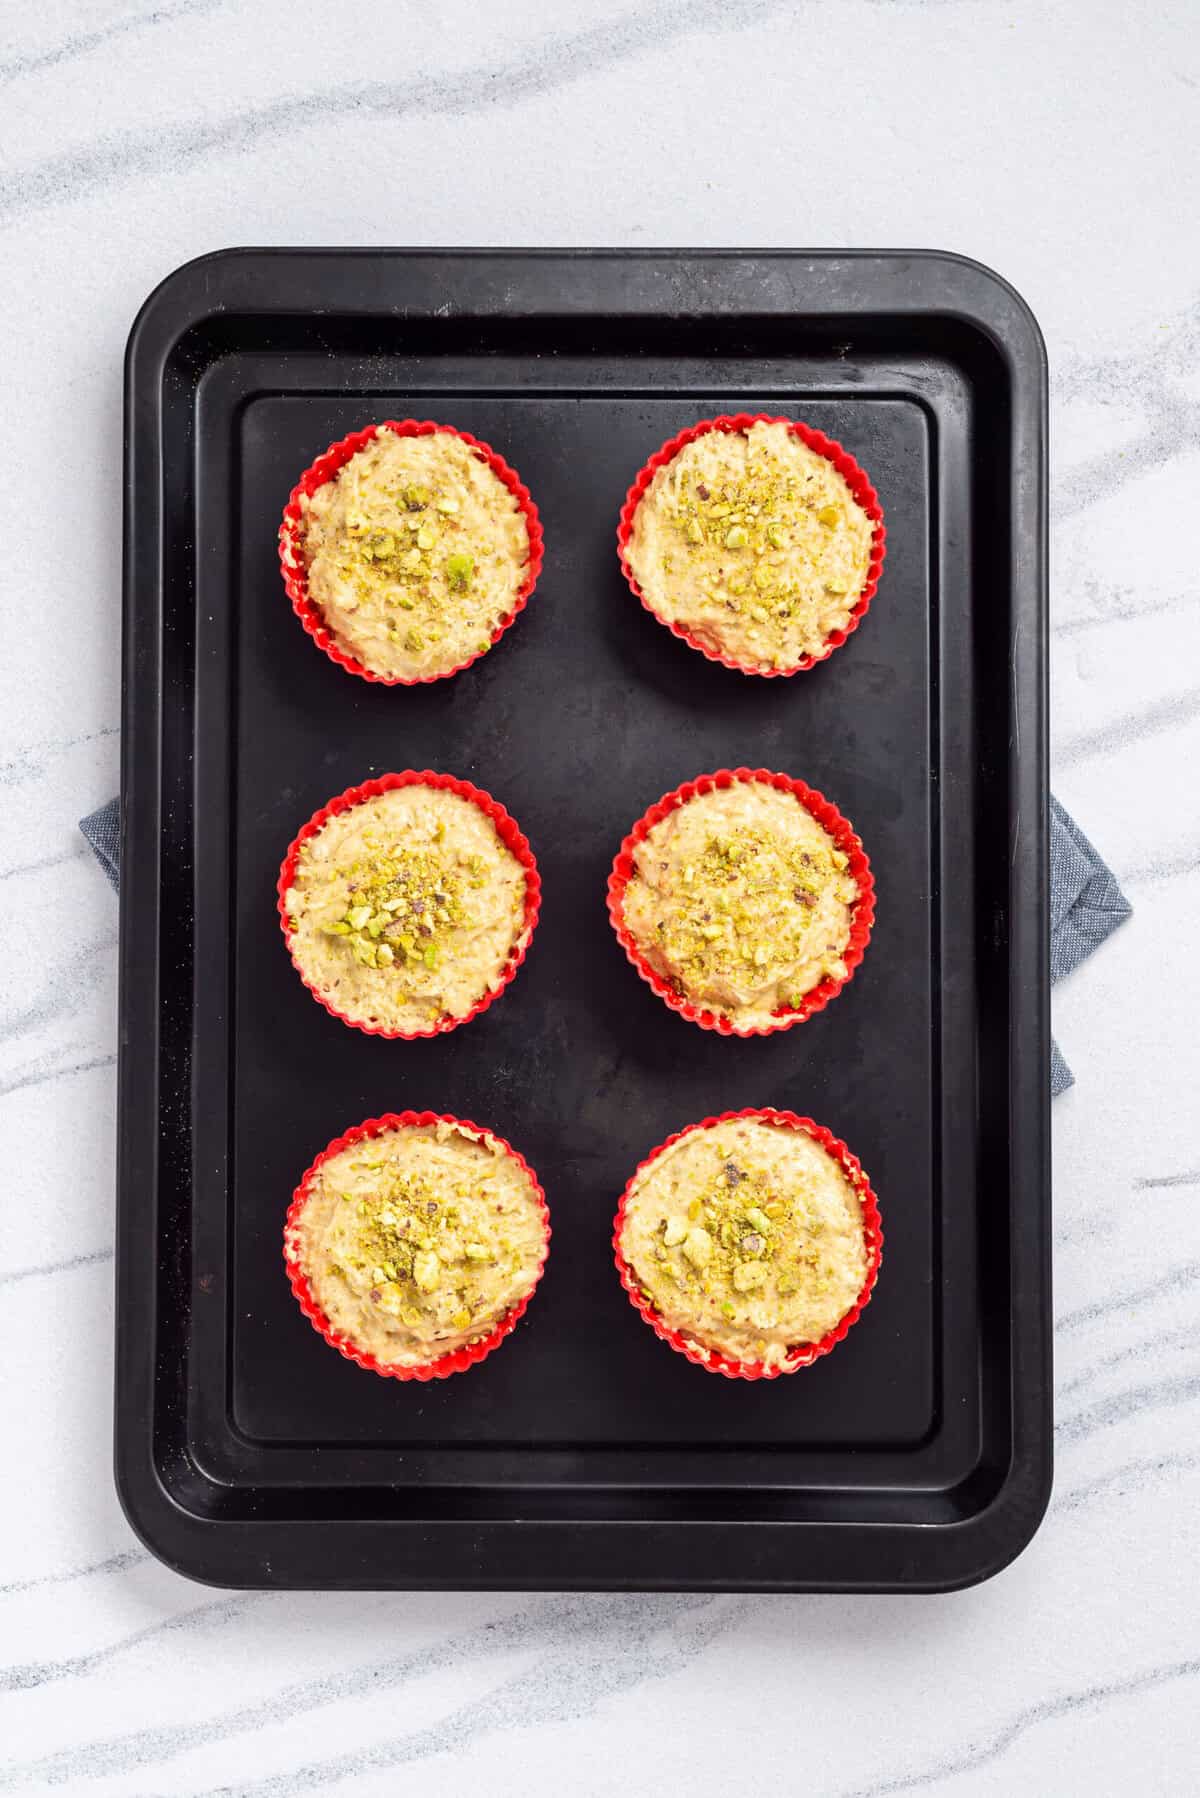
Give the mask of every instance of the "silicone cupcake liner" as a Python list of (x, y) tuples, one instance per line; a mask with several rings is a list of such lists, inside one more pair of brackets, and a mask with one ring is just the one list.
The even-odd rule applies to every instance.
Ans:
[[(697, 1366), (730, 1379), (761, 1380), (792, 1373), (826, 1355), (844, 1338), (870, 1301), (882, 1261), (883, 1234), (877, 1198), (858, 1159), (840, 1139), (808, 1117), (769, 1108), (748, 1108), (705, 1119), (670, 1136), (641, 1162), (623, 1191), (614, 1222), (613, 1247), (618, 1274), (632, 1305), (663, 1342)], [(621, 1237), (628, 1202), (637, 1179), (661, 1154), (685, 1137), (721, 1123), (750, 1118), (803, 1131), (837, 1160), (861, 1199), (868, 1268), (852, 1308), (816, 1343), (798, 1345), (780, 1365), (737, 1361), (705, 1347), (681, 1331), (670, 1328), (643, 1295), (636, 1275), (622, 1256)]]
[[(875, 883), (863, 845), (847, 819), (819, 792), (794, 777), (761, 769), (742, 768), (702, 776), (667, 794), (644, 814), (623, 842), (614, 861), (607, 885), (609, 917), (616, 935), (631, 965), (663, 1002), (693, 1024), (729, 1036), (759, 1036), (790, 1028), (823, 1009), (852, 979), (870, 939), (875, 916)], [(849, 859), (848, 871), (858, 883), (859, 895), (852, 906), (850, 937), (842, 957), (848, 971), (844, 977), (827, 976), (804, 997), (800, 1006), (780, 1011), (770, 1025), (739, 1027), (727, 1017), (693, 1004), (651, 966), (624, 920), (625, 886), (635, 871), (634, 851), (656, 824), (695, 796), (731, 786), (738, 782), (761, 782), (795, 795)]]
[[(413, 1040), (447, 1033), (481, 1014), (499, 997), (515, 976), (525, 958), (538, 918), (541, 900), (541, 879), (530, 844), (513, 818), (490, 794), (455, 776), (429, 771), (408, 770), (378, 777), (342, 792), (313, 814), (288, 847), (277, 882), (277, 909), (288, 953), (304, 985), (332, 1016), (364, 1033), (390, 1039)], [(301, 846), (318, 833), (332, 817), (385, 792), (417, 784), (451, 792), (477, 805), (491, 820), (501, 840), (520, 862), (525, 872), (525, 908), (521, 930), (513, 946), (499, 986), (487, 992), (462, 1017), (443, 1017), (430, 1028), (418, 1031), (392, 1030), (348, 1016), (331, 1003), (312, 983), (294, 954), (285, 897), (295, 882)]]
[[(620, 563), (628, 585), (647, 611), (675, 635), (710, 660), (739, 672), (767, 678), (794, 676), (827, 659), (858, 627), (866, 615), (877, 588), (885, 556), (886, 528), (878, 496), (866, 473), (839, 443), (802, 422), (761, 414), (740, 413), (697, 422), (663, 445), (644, 465), (629, 490), (619, 518), (617, 538)], [(685, 626), (658, 613), (640, 588), (627, 555), (634, 515), (657, 470), (667, 465), (685, 445), (712, 431), (743, 432), (755, 423), (784, 424), (814, 452), (829, 460), (845, 480), (855, 498), (874, 524), (866, 581), (845, 625), (830, 633), (817, 653), (807, 655), (789, 668), (765, 668), (740, 661), (706, 643)]]
[[(429, 683), (456, 675), (490, 650), (523, 610), (537, 582), (543, 562), (544, 537), (536, 505), (517, 473), (487, 444), (464, 432), (435, 421), (387, 420), (369, 426), (334, 443), (305, 470), (288, 498), (279, 532), (279, 559), (284, 585), (298, 619), (319, 647), (341, 668), (364, 679), (386, 685), (410, 686)], [(382, 431), (389, 431), (402, 437), (443, 433), (460, 438), (487, 464), (516, 498), (526, 524), (529, 543), (529, 558), (526, 574), (510, 610), (496, 626), (485, 649), (476, 651), (451, 669), (412, 678), (379, 674), (363, 665), (339, 643), (327, 625), (319, 606), (310, 598), (301, 540), (302, 513), (300, 500), (331, 479), (346, 462)]]
[[(551, 1235), (549, 1209), (537, 1175), (517, 1150), (499, 1136), (468, 1121), (437, 1113), (407, 1111), (368, 1119), (331, 1141), (302, 1176), (289, 1207), (284, 1227), (283, 1250), (287, 1278), (302, 1312), (322, 1337), (344, 1357), (380, 1376), (404, 1381), (442, 1379), (461, 1372), (482, 1361), (510, 1335), (525, 1312), (544, 1271)], [(311, 1182), (322, 1165), (345, 1148), (389, 1130), (409, 1126), (427, 1126), (443, 1122), (476, 1139), (489, 1139), (503, 1148), (528, 1175), (536, 1194), (544, 1230), (543, 1250), (528, 1293), (482, 1338), (420, 1366), (384, 1365), (345, 1334), (335, 1329), (320, 1307), (299, 1264), (296, 1228), (302, 1211), (309, 1198)]]

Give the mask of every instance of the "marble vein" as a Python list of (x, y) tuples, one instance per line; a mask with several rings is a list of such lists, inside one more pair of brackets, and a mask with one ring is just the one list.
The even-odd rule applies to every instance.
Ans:
[(1167, 1175), (1140, 1177), (1134, 1180), (1135, 1189), (1149, 1189), (1188, 1187), (1200, 1183), (1200, 1169)]
[[(88, 1674), (137, 1647), (166, 1635), (231, 1620), (269, 1595), (261, 1593), (242, 1593), (205, 1603), (139, 1629), (101, 1648), (60, 1660), (10, 1665), (0, 1669), (0, 1693), (25, 1690)], [(4, 1789), (4, 1769), (0, 1767), (0, 1789)]]
[(223, 118), (107, 135), (87, 149), (56, 155), (0, 178), (0, 227), (41, 208), (88, 197), (134, 179), (174, 171), (219, 156), (236, 156), (351, 115), (399, 120), (434, 117), (460, 117), (515, 106), (706, 32), (735, 33), (781, 12), (797, 12), (801, 0), (684, 0), (680, 3), (633, 11), (595, 25), (534, 40), (508, 59), (483, 61), (469, 67), (387, 81), (355, 82), (321, 92), (290, 94)]
[(174, 20), (213, 12), (223, 4), (223, 0), (169, 0), (165, 3), (146, 11), (128, 14), (91, 31), (77, 33), (43, 50), (25, 52), (0, 65), (0, 87), (15, 80), (72, 62), (117, 39)]
[(23, 1007), (0, 1018), (0, 1043), (45, 1027), (76, 1007), (97, 984), (106, 970), (106, 955), (117, 943), (117, 931), (109, 930), (100, 936), (79, 945), (71, 956), (59, 961), (50, 971), (44, 989)]
[(1142, 1489), (1148, 1480), (1170, 1474), (1187, 1472), (1200, 1465), (1200, 1453), (1177, 1452), (1132, 1461), (1089, 1480), (1083, 1481), (1055, 1496), (1053, 1503), (1056, 1511), (1069, 1512), (1083, 1508), (1112, 1491), (1131, 1487), (1135, 1491)]
[(1193, 848), (1182, 851), (1175, 856), (1157, 859), (1145, 864), (1122, 877), (1125, 884), (1156, 884), (1195, 872), (1200, 866), (1200, 848)]
[(118, 1059), (115, 1052), (81, 1059), (67, 1065), (56, 1064), (47, 1066), (45, 1056), (34, 1064), (9, 1075), (0, 1076), (0, 1098), (35, 1085), (115, 1065)]
[(1056, 1333), (1066, 1334), (1107, 1317), (1117, 1311), (1131, 1314), (1139, 1307), (1163, 1297), (1178, 1295), (1200, 1281), (1200, 1263), (1190, 1262), (1172, 1268), (1157, 1281), (1135, 1289), (1127, 1289), (1108, 1298), (1081, 1307), (1060, 1317), (1056, 1324)]
[(1113, 1369), (1134, 1362), (1146, 1360), (1159, 1361), (1167, 1349), (1194, 1347), (1198, 1338), (1194, 1325), (1188, 1324), (1176, 1330), (1157, 1331), (1119, 1349), (1110, 1349), (1100, 1358), (1088, 1361), (1080, 1372), (1072, 1378), (1057, 1383), (1056, 1394), (1059, 1405), (1067, 1398), (1107, 1377)]
[(1164, 466), (1177, 456), (1194, 450), (1200, 441), (1200, 402), (1175, 386), (1195, 367), (1200, 351), (1200, 303), (1193, 303), (1145, 348), (1125, 355), (1077, 359), (1055, 370), (1054, 391), (1058, 405), (1080, 397), (1108, 405), (1118, 398), (1147, 419), (1145, 428), (1135, 441), (1099, 454), (1076, 467), (1055, 475), (1052, 496), (1052, 517), (1062, 519), (1105, 500), (1151, 469)]
[(1128, 1388), (1101, 1400), (1092, 1406), (1056, 1423), (1055, 1434), (1056, 1447), (1072, 1445), (1103, 1430), (1114, 1427), (1129, 1418), (1157, 1409), (1185, 1404), (1200, 1396), (1200, 1374), (1173, 1377)]
[(1000, 1759), (1030, 1729), (1080, 1711), (1093, 1710), (1115, 1699), (1127, 1698), (1200, 1673), (1200, 1659), (1184, 1659), (1159, 1665), (1117, 1680), (1099, 1682), (1029, 1705), (987, 1735), (913, 1773), (845, 1791), (840, 1798), (877, 1798), (942, 1782)]
[(1147, 597), (1140, 600), (1133, 598), (1131, 589), (1121, 589), (1122, 598), (1098, 610), (1052, 623), (1052, 635), (1060, 638), (1116, 623), (1136, 621), (1166, 612), (1176, 611), (1200, 603), (1200, 594), (1185, 593), (1171, 595), (1161, 598)]
[(338, 1754), (264, 1778), (209, 1788), (195, 1798), (291, 1798), (291, 1794), (323, 1789), (337, 1781), (368, 1772), (388, 1771), (463, 1750), (499, 1732), (559, 1724), (592, 1715), (600, 1704), (636, 1687), (675, 1674), (747, 1610), (747, 1601), (646, 1597), (624, 1601), (623, 1628), (604, 1632), (586, 1624), (582, 1630), (572, 1630), (568, 1654), (552, 1630), (533, 1661), (480, 1700), (467, 1704), (436, 1724), (351, 1753)]
[(81, 844), (55, 854), (0, 870), (0, 881), (5, 881), (31, 874), (40, 873), (80, 859), (88, 853), (87, 844)]
[(1056, 772), (1073, 767), (1093, 757), (1122, 751), (1134, 743), (1184, 726), (1200, 715), (1200, 688), (1193, 689), (1158, 700), (1136, 712), (1114, 718), (1095, 730), (1086, 732), (1056, 748), (1053, 757)]
[(1054, 1241), (1056, 1245), (1066, 1246), (1082, 1242), (1107, 1240), (1117, 1232), (1118, 1222), (1112, 1211), (1097, 1210), (1084, 1213), (1055, 1226)]
[[(85, 1775), (92, 1779), (127, 1775), (202, 1747), (254, 1733), (348, 1699), (388, 1691), (429, 1672), (536, 1647), (536, 1678), (518, 1675), (501, 1690), (518, 1687), (530, 1709), (549, 1704), (548, 1692), (561, 1687), (560, 1670), (567, 1668), (577, 1715), (593, 1707), (581, 1669), (595, 1656), (624, 1690), (641, 1679), (639, 1650), (644, 1646), (664, 1677), (700, 1653), (719, 1629), (733, 1623), (745, 1608), (741, 1601), (655, 1595), (599, 1600), (586, 1596), (556, 1595), (494, 1621), (400, 1655), (380, 1657), (284, 1688), (260, 1701), (185, 1725), (146, 1728), (118, 1737), (103, 1738), (25, 1762), (0, 1765), (0, 1790), (22, 1790), (35, 1781), (53, 1785)], [(652, 1638), (691, 1617), (695, 1620), (694, 1648), (680, 1641), (675, 1633), (656, 1649)], [(480, 1707), (466, 1707), (468, 1717)]]
[(119, 734), (119, 726), (115, 725), (63, 738), (55, 738), (24, 749), (0, 765), (0, 787), (14, 787), (45, 775), (52, 757), (75, 748)]
[(59, 1573), (37, 1576), (0, 1585), (0, 1598), (18, 1595), (35, 1589), (71, 1583), (100, 1575), (123, 1572), (151, 1561), (150, 1553), (142, 1550), (123, 1551), (95, 1562)]
[(0, 1288), (28, 1279), (45, 1277), (86, 1267), (111, 1262), (115, 1253), (111, 1247), (75, 1256), (58, 1262), (0, 1271)]

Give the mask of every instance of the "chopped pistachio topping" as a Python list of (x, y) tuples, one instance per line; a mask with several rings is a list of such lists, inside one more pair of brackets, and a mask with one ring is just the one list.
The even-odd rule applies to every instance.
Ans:
[(791, 843), (761, 826), (747, 825), (709, 836), (699, 860), (683, 871), (675, 888), (665, 896), (658, 930), (660, 951), (686, 981), (704, 983), (720, 976), (744, 976), (749, 969), (765, 980), (781, 973), (804, 955), (818, 895), (837, 872), (832, 850)]
[(435, 969), (450, 933), (469, 921), (464, 901), (465, 871), (435, 846), (420, 848), (397, 847), (393, 852), (357, 860), (336, 871), (353, 893), (353, 901), (339, 920), (327, 927), (329, 935), (344, 939), (348, 951), (364, 966), (386, 968), (421, 962), (426, 968)]
[(771, 1280), (793, 1288), (802, 1280), (811, 1280), (820, 1263), (820, 1242), (825, 1226), (816, 1211), (806, 1204), (802, 1191), (783, 1192), (776, 1172), (763, 1166), (728, 1163), (711, 1178), (689, 1203), (688, 1215), (694, 1214), (698, 1221), (685, 1223), (679, 1215), (667, 1216), (661, 1227), (662, 1258), (658, 1264), (660, 1271), (685, 1291), (712, 1293), (728, 1289), (737, 1294), (751, 1294)]

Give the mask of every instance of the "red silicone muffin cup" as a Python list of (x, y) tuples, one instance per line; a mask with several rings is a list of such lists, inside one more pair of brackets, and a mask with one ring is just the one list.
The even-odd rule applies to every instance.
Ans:
[[(750, 1380), (771, 1379), (797, 1371), (831, 1352), (861, 1315), (872, 1295), (882, 1261), (883, 1236), (877, 1198), (860, 1163), (844, 1142), (813, 1120), (791, 1112), (765, 1108), (748, 1108), (705, 1119), (670, 1136), (641, 1162), (623, 1191), (614, 1222), (613, 1247), (618, 1274), (633, 1306), (661, 1340), (692, 1363), (727, 1378)], [(637, 1277), (623, 1257), (621, 1235), (630, 1196), (639, 1174), (684, 1136), (744, 1117), (802, 1130), (837, 1160), (861, 1199), (868, 1268), (854, 1304), (825, 1336), (815, 1343), (797, 1345), (782, 1364), (735, 1361), (667, 1325), (655, 1309), (644, 1299)]]
[[(537, 864), (528, 841), (513, 818), (489, 793), (451, 775), (427, 771), (408, 770), (376, 777), (331, 799), (308, 820), (287, 849), (277, 882), (277, 909), (288, 953), (304, 985), (332, 1016), (359, 1031), (389, 1039), (414, 1040), (446, 1033), (480, 1015), (506, 990), (525, 958), (540, 912), (541, 882)], [(294, 955), (285, 897), (295, 881), (300, 851), (306, 841), (317, 834), (330, 818), (386, 791), (418, 784), (452, 792), (478, 806), (490, 818), (500, 839), (516, 857), (525, 871), (525, 907), (522, 927), (510, 953), (500, 985), (484, 994), (462, 1017), (445, 1016), (428, 1029), (417, 1031), (393, 1030), (351, 1017), (338, 1010), (312, 983)]]
[[(623, 842), (614, 861), (607, 887), (609, 916), (615, 933), (631, 965), (664, 1003), (692, 1023), (727, 1036), (762, 1036), (795, 1026), (822, 1009), (850, 982), (863, 957), (875, 919), (875, 883), (863, 845), (849, 821), (819, 792), (794, 777), (761, 769), (742, 768), (701, 776), (667, 794), (644, 814)], [(624, 922), (624, 896), (627, 883), (635, 870), (634, 851), (655, 824), (699, 794), (731, 787), (738, 782), (761, 782), (794, 794), (849, 858), (848, 870), (859, 886), (859, 895), (851, 909), (851, 935), (842, 957), (848, 971), (844, 977), (827, 976), (805, 995), (800, 1006), (779, 1011), (771, 1024), (740, 1027), (727, 1017), (695, 1005), (652, 967)]]
[[(425, 684), (457, 674), (490, 650), (523, 610), (537, 582), (544, 558), (544, 537), (535, 503), (517, 473), (487, 444), (465, 432), (437, 422), (406, 420), (375, 423), (334, 443), (304, 471), (289, 497), (279, 531), (279, 559), (284, 585), (298, 619), (319, 647), (341, 668), (364, 679), (391, 686)], [(380, 674), (362, 665), (332, 634), (317, 603), (310, 598), (301, 540), (301, 499), (331, 479), (345, 463), (380, 432), (386, 430), (403, 437), (442, 433), (460, 438), (487, 464), (514, 496), (525, 520), (530, 545), (527, 571), (511, 607), (493, 631), (486, 648), (475, 652), (453, 668), (413, 678)]]
[[(644, 465), (629, 490), (619, 517), (617, 540), (620, 563), (628, 585), (647, 611), (675, 635), (710, 660), (741, 673), (763, 677), (794, 676), (827, 659), (860, 626), (877, 588), (885, 556), (886, 534), (883, 512), (875, 490), (865, 472), (840, 444), (802, 422), (761, 414), (741, 413), (700, 421), (664, 444)], [(635, 513), (658, 468), (666, 466), (686, 444), (712, 431), (743, 432), (755, 423), (783, 423), (812, 450), (832, 462), (874, 525), (866, 580), (845, 626), (830, 633), (817, 653), (806, 655), (791, 668), (766, 668), (739, 661), (706, 643), (685, 626), (658, 613), (641, 590), (628, 559), (627, 549)]]
[[(456, 1117), (430, 1112), (407, 1111), (368, 1119), (331, 1141), (305, 1172), (296, 1189), (285, 1220), (283, 1254), (288, 1281), (302, 1311), (321, 1336), (344, 1357), (381, 1376), (403, 1381), (443, 1379), (481, 1362), (510, 1335), (527, 1308), (544, 1271), (551, 1234), (549, 1210), (538, 1176), (517, 1150), (495, 1133)], [(442, 1121), (475, 1138), (489, 1138), (500, 1145), (529, 1176), (539, 1205), (544, 1233), (542, 1253), (529, 1292), (482, 1338), (420, 1366), (384, 1365), (343, 1333), (335, 1329), (318, 1304), (297, 1258), (296, 1224), (310, 1196), (310, 1182), (324, 1162), (352, 1144), (402, 1126), (431, 1126)]]

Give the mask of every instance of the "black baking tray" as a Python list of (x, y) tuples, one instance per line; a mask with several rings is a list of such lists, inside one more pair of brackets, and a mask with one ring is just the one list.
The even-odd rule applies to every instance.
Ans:
[[(1011, 1561), (1038, 1527), (1051, 1481), (1048, 1110), (1045, 356), (1036, 322), (1010, 286), (973, 262), (935, 253), (247, 251), (211, 255), (174, 273), (146, 302), (128, 344), (116, 1407), (117, 1482), (129, 1519), (156, 1554), (190, 1576), (232, 1586), (928, 1590), (972, 1583)], [(611, 1264), (611, 1219), (626, 1176), (651, 1147), (685, 1123), (745, 1104), (794, 1108), (826, 1124), (861, 1156), (879, 1195), (886, 1238), (880, 1285), (862, 1320), (830, 1357), (789, 1378), (755, 1385), (710, 1376), (662, 1347), (630, 1307)], [(513, 1340), (470, 1374), (423, 1386), (374, 1378), (329, 1351), (294, 1305), (280, 1261), (282, 1221), (297, 1177), (328, 1140), (365, 1116), (402, 1107), (442, 1109), (491, 1126), (526, 1153), (548, 1191), (555, 1233), (545, 1279)], [(651, 802), (692, 775), (739, 763), (793, 772), (825, 792), (862, 832), (878, 882), (878, 921), (862, 969), (830, 1008), (793, 1032), (741, 1042), (699, 1031), (664, 1008), (628, 967), (605, 918), (605, 877), (620, 838)], [(311, 1001), (284, 954), (273, 903), (278, 864), (297, 827), (330, 796), (374, 773), (411, 766), (452, 771), (492, 790), (532, 838), (545, 881), (544, 912), (525, 967), (498, 1004), (457, 1033), (411, 1044), (348, 1030)], [(434, 417), (483, 437), (520, 471), (542, 511), (547, 563), (529, 608), (491, 654), (450, 681), (394, 691), (349, 677), (315, 649), (290, 611), (275, 562), (278, 519), (296, 475), (335, 438), (384, 416)], [(750, 679), (703, 660), (649, 617), (622, 581), (613, 541), (619, 504), (647, 454), (696, 418), (746, 410), (800, 417), (842, 442), (871, 475), (887, 515), (888, 559), (867, 621), (828, 662), (792, 680)]]

